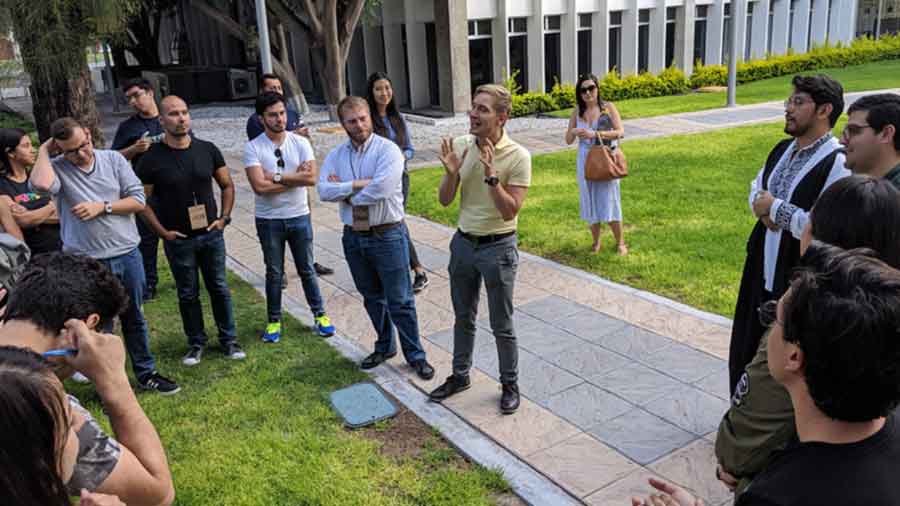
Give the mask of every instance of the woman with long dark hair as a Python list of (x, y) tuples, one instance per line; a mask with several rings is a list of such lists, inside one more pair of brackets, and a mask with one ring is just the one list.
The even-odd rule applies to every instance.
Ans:
[(13, 128), (1, 128), (0, 136), (0, 204), (11, 210), (13, 217), (24, 235), (24, 239), (34, 255), (61, 250), (60, 229), (55, 206), (49, 194), (32, 191), (28, 184), (29, 170), (35, 161), (35, 154), (30, 137), (24, 130)]
[[(79, 449), (78, 439), (70, 425), (66, 398), (61, 384), (52, 371), (50, 364), (39, 355), (26, 349), (0, 345), (0, 449), (0, 496), (5, 504), (20, 506), (71, 506), (69, 495), (65, 484), (73, 473)], [(117, 497), (83, 491), (80, 505), (109, 506), (124, 505)]]
[(622, 233), (622, 216), (619, 180), (603, 181), (589, 181), (585, 178), (584, 165), (592, 145), (599, 142), (610, 145), (614, 150), (618, 148), (618, 140), (625, 134), (618, 111), (613, 103), (603, 100), (599, 94), (599, 82), (596, 76), (590, 74), (580, 76), (576, 85), (576, 96), (577, 106), (573, 111), (565, 137), (566, 143), (570, 144), (579, 138), (579, 146), (577, 164), (577, 176), (580, 193), (580, 217), (589, 224), (593, 240), (592, 250), (595, 254), (601, 250), (601, 228), (603, 223), (609, 223), (617, 244), (618, 255), (625, 255), (629, 252)]
[[(414, 152), (408, 127), (405, 120), (398, 110), (394, 98), (391, 80), (384, 72), (375, 72), (369, 76), (366, 98), (370, 108), (374, 130), (376, 134), (394, 141), (402, 151), (407, 161), (414, 157)], [(413, 291), (417, 293), (426, 287), (429, 283), (425, 270), (418, 258), (416, 250), (407, 230), (410, 262), (410, 267), (415, 273), (413, 285)], [(406, 206), (409, 190), (409, 176), (405, 166), (402, 178), (402, 188), (404, 211)]]

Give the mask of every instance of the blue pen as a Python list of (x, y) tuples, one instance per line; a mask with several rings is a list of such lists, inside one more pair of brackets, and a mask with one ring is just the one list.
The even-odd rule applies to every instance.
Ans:
[(50, 357), (72, 355), (76, 355), (78, 352), (78, 350), (74, 348), (68, 348), (64, 349), (59, 349), (49, 350), (41, 354), (44, 357)]

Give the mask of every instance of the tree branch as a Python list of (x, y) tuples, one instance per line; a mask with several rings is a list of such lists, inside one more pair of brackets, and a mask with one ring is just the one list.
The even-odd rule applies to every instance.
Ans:
[(348, 57), (349, 52), (356, 26), (364, 8), (366, 0), (350, 0), (349, 4), (345, 10), (345, 15), (341, 32), (340, 48), (342, 57), (345, 62)]
[(229, 16), (211, 6), (204, 0), (192, 0), (189, 5), (197, 9), (219, 23), (227, 33), (246, 42), (248, 38), (248, 34), (240, 24), (235, 21)]
[(310, 21), (310, 30), (315, 38), (321, 38), (324, 32), (322, 22), (319, 18), (319, 13), (316, 9), (315, 6), (311, 0), (303, 0), (303, 4)]

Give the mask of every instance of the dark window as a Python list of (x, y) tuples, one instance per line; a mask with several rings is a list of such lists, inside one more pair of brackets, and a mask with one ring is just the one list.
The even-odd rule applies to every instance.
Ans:
[(675, 22), (677, 19), (677, 7), (667, 7), (666, 10), (666, 20), (668, 21)]
[(617, 70), (621, 74), (620, 56), (621, 54), (621, 26), (609, 28), (609, 43), (608, 45), (609, 71)]
[(592, 14), (588, 13), (578, 14), (578, 22), (579, 28), (588, 29), (592, 28)]
[(561, 26), (561, 17), (558, 15), (551, 16), (545, 16), (545, 30), (551, 31), (556, 30), (560, 30)]
[(610, 18), (609, 22), (610, 26), (621, 26), (622, 22), (622, 11), (613, 11), (609, 13)]
[(434, 106), (439, 106), (440, 102), (439, 81), (436, 62), (438, 61), (436, 45), (435, 23), (425, 23), (426, 33), (426, 48), (428, 61), (432, 63), (428, 67), (429, 85), (430, 103)]
[(492, 65), (492, 40), (489, 38), (469, 39), (470, 76), (471, 80), (472, 90), (481, 85), (493, 82), (492, 75), (493, 70)]
[(523, 35), (509, 37), (510, 70), (510, 74), (518, 70), (516, 81), (523, 91), (528, 91), (527, 43), (527, 36)]
[(643, 9), (639, 11), (639, 23), (649, 23), (650, 19), (650, 10), (648, 9)]
[(649, 56), (649, 25), (650, 13), (649, 9), (644, 9), (639, 11), (638, 40), (638, 72), (644, 72), (648, 70)]
[(665, 59), (664, 63), (667, 67), (674, 65), (675, 53), (676, 21), (666, 21), (665, 46)]
[(545, 53), (545, 60), (544, 64), (545, 72), (545, 91), (549, 92), (555, 82), (559, 80), (560, 72), (560, 33), (549, 33), (544, 35)]
[(695, 13), (695, 18), (701, 18), (705, 20), (707, 16), (708, 12), (708, 6), (706, 5), (698, 5), (700, 6), (696, 6)]
[(476, 34), (475, 21), (468, 21), (468, 34), (469, 36), (473, 36)]
[(706, 35), (707, 21), (703, 19), (701, 20), (696, 20), (694, 30), (694, 58), (695, 62), (705, 63), (706, 43)]
[(577, 35), (578, 39), (578, 73), (579, 75), (591, 73), (592, 45), (592, 30), (580, 30)]
[(510, 18), (508, 23), (510, 33), (527, 33), (527, 18)]
[(753, 3), (749, 3), (748, 8), (746, 21), (745, 36), (744, 60), (750, 60), (751, 56), (752, 35), (753, 31)]
[(492, 32), (492, 24), (491, 20), (479, 20), (477, 23), (477, 29), (478, 35), (490, 35)]

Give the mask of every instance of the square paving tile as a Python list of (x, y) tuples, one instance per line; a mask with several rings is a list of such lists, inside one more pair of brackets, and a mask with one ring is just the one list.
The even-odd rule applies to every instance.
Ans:
[(648, 478), (652, 476), (659, 478), (659, 475), (643, 467), (639, 467), (617, 481), (610, 484), (604, 487), (598, 491), (584, 498), (584, 502), (590, 506), (600, 506), (625, 505), (630, 504), (630, 497), (640, 497), (645, 499), (655, 490), (648, 484)]
[(639, 467), (615, 451), (586, 434), (582, 433), (550, 448), (534, 454), (528, 459), (529, 463), (571, 492), (578, 496), (583, 497), (619, 479)]
[(520, 349), (519, 360), (519, 376), (518, 383), (522, 394), (544, 406), (548, 403), (551, 396), (585, 381), (584, 380), (530, 353), (524, 353)]
[(715, 469), (717, 461), (714, 452), (714, 445), (703, 439), (701, 439), (667, 456), (648, 467), (668, 481), (677, 483), (685, 487), (702, 499), (706, 504), (717, 505), (728, 501), (732, 495), (724, 485), (714, 478)]
[(724, 364), (724, 361), (688, 346), (678, 343), (656, 352), (640, 360), (644, 364), (663, 372), (682, 381), (690, 383), (701, 379), (717, 371), (721, 371)]
[[(523, 399), (519, 409), (514, 415), (503, 415), (489, 420), (478, 426), (488, 435), (520, 456), (525, 457), (537, 452), (554, 446), (578, 434), (580, 431), (573, 425), (527, 399)], [(496, 398), (499, 403), (499, 389)]]
[(726, 366), (720, 371), (714, 372), (708, 376), (694, 383), (696, 387), (710, 394), (727, 401), (730, 397), (729, 375)]
[(608, 373), (631, 362), (628, 358), (588, 342), (581, 342), (570, 348), (565, 349), (547, 358), (548, 361), (581, 377), (588, 378)]
[(591, 383), (637, 405), (643, 405), (678, 389), (684, 384), (670, 377), (637, 363), (630, 363), (609, 373), (588, 378)]
[[(585, 343), (585, 341), (565, 331), (539, 320), (523, 315), (514, 315), (516, 335), (519, 346), (541, 356), (547, 357), (558, 353), (563, 350)], [(529, 323), (520, 325), (521, 320)]]
[(554, 295), (533, 301), (518, 307), (518, 310), (546, 322), (559, 322), (568, 317), (589, 308), (581, 305), (568, 299)]
[(673, 423), (684, 429), (697, 435), (702, 436), (716, 429), (729, 405), (726, 400), (715, 397), (692, 386), (686, 385), (660, 398), (645, 405), (644, 409)]
[[(452, 353), (454, 340), (453, 335), (453, 329), (449, 328), (426, 336), (426, 339), (446, 350)], [(494, 340), (493, 335), (489, 332), (479, 327), (476, 327), (475, 346), (475, 350), (487, 344), (493, 344)]]
[[(499, 381), (499, 355), (497, 349), (495, 340), (491, 334), (485, 332), (481, 334), (476, 334), (476, 339), (475, 348), (473, 352), (473, 365), (492, 378)], [(518, 356), (519, 374), (520, 378), (531, 373), (530, 369), (523, 369), (523, 364), (531, 364), (540, 360), (535, 355), (519, 347)]]
[(632, 325), (626, 324), (622, 329), (608, 334), (589, 336), (591, 341), (606, 348), (636, 360), (640, 360), (674, 344), (674, 340)]
[(627, 323), (623, 321), (592, 309), (585, 309), (562, 319), (556, 321), (557, 326), (587, 341), (596, 342), (604, 336), (611, 334), (624, 329)]
[(618, 450), (631, 459), (640, 464), (648, 464), (686, 445), (698, 437), (686, 431), (641, 409), (634, 409), (614, 419), (598, 425), (588, 431), (601, 441)]
[(633, 405), (589, 383), (582, 383), (574, 387), (563, 391), (550, 397), (546, 405), (548, 409), (571, 422), (580, 428), (586, 430), (623, 414), (633, 409)]

